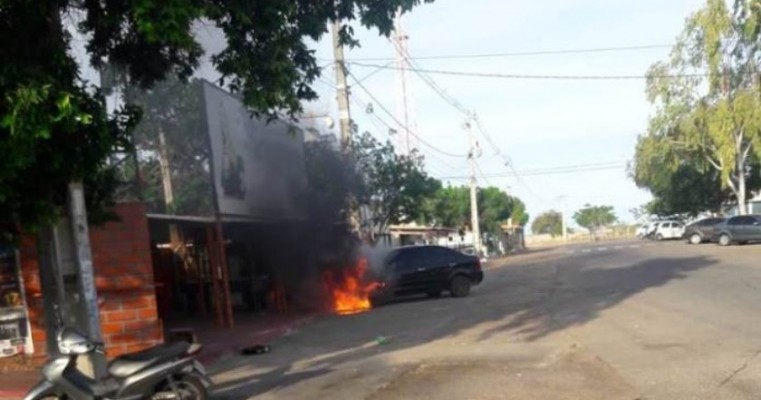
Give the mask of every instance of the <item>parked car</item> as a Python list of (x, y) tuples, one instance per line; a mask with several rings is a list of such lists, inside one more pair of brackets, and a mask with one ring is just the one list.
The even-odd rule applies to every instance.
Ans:
[(426, 294), (431, 297), (438, 297), (446, 290), (454, 297), (464, 297), (469, 295), (472, 286), (480, 284), (484, 277), (479, 258), (475, 256), (465, 254), (442, 246), (406, 246), (394, 249), (384, 259), (382, 275), (379, 279), (382, 283), (380, 287), (371, 294), (372, 302), (377, 304), (393, 297), (420, 294)]
[(670, 239), (675, 239), (682, 238), (684, 231), (684, 226), (681, 222), (675, 221), (662, 221), (657, 223), (657, 225), (653, 233), (653, 237), (658, 241)]
[(687, 225), (684, 231), (683, 238), (687, 240), (688, 243), (693, 244), (698, 244), (715, 240), (717, 233), (717, 227), (721, 225), (725, 220), (725, 218), (712, 217), (699, 220)]
[(761, 241), (761, 215), (742, 215), (732, 217), (728, 219), (723, 223), (717, 227), (716, 239), (719, 245), (726, 246), (736, 243), (739, 244), (745, 244), (751, 241)]

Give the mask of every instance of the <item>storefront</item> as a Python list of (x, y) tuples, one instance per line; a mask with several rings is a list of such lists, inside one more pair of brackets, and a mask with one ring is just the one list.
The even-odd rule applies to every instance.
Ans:
[(30, 329), (23, 283), (19, 267), (18, 255), (15, 247), (0, 243), (0, 357), (8, 357), (20, 354), (33, 354), (33, 347), (30, 335)]

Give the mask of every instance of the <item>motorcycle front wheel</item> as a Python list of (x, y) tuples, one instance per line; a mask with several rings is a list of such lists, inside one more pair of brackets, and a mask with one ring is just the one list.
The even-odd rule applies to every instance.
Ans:
[(191, 375), (183, 375), (173, 380), (173, 385), (166, 384), (151, 397), (152, 400), (170, 399), (187, 400), (208, 400), (208, 395), (206, 389), (199, 379)]

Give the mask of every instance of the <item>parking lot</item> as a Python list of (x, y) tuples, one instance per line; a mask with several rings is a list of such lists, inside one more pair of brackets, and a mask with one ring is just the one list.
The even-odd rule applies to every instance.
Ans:
[(551, 399), (752, 399), (761, 394), (761, 321), (758, 310), (761, 299), (761, 245), (721, 247), (714, 244), (688, 245), (681, 241), (625, 241), (568, 246), (537, 250), (490, 263), (485, 281), (466, 298), (416, 299), (395, 303), (361, 314), (349, 316), (326, 316), (274, 342), (272, 353), (258, 356), (227, 356), (210, 368), (218, 385), (216, 398), (296, 399)]

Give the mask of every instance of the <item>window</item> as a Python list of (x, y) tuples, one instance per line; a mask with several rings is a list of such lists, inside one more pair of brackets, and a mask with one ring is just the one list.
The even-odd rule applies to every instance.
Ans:
[(395, 256), (391, 264), (393, 265), (394, 271), (408, 271), (419, 267), (425, 263), (426, 253), (426, 248), (422, 247), (414, 247), (416, 248), (411, 248), (400, 250), (396, 257)]
[(743, 216), (737, 216), (739, 217), (734, 217), (729, 220), (728, 225), (736, 226), (743, 225), (752, 225), (755, 220), (753, 217)]
[(444, 263), (457, 260), (459, 258), (458, 253), (450, 249), (445, 248), (441, 247), (432, 247), (428, 250), (427, 254), (431, 260), (437, 263)]

